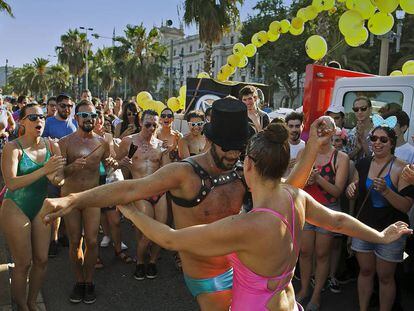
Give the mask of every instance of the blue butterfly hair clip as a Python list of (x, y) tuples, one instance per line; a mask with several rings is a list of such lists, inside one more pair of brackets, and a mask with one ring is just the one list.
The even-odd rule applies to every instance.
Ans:
[(382, 126), (386, 127), (395, 128), (395, 127), (397, 123), (397, 119), (395, 116), (391, 116), (385, 119), (380, 116), (381, 115), (375, 114), (374, 114), (372, 118), (372, 121), (374, 125), (374, 127)]

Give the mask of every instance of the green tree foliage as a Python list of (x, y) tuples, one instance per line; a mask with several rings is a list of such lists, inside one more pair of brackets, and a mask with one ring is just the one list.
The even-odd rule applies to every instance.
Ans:
[(0, 0), (0, 12), (6, 12), (9, 16), (14, 17), (13, 14), (11, 7), (11, 6), (4, 1), (2, 0)]
[(144, 90), (150, 91), (154, 91), (158, 80), (162, 75), (162, 64), (166, 62), (167, 47), (159, 43), (159, 32), (155, 27), (148, 32), (142, 24), (137, 26), (131, 25), (127, 25), (124, 32), (125, 36), (116, 38), (116, 40), (122, 44), (114, 49), (115, 62), (119, 73), (121, 77), (126, 77), (134, 93)]
[(184, 0), (184, 20), (187, 25), (196, 24), (199, 30), (200, 41), (204, 43), (205, 52), (204, 63), (204, 71), (211, 74), (213, 43), (219, 43), (225, 32), (229, 31), (232, 26), (236, 26), (239, 22), (239, 11), (237, 6), (238, 4), (242, 5), (244, 1), (240, 0)]

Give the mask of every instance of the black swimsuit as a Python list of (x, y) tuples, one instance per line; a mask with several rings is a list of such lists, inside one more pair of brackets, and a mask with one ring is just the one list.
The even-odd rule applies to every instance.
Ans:
[(194, 199), (190, 200), (179, 198), (173, 195), (168, 191), (166, 196), (169, 198), (176, 204), (183, 207), (190, 208), (194, 207), (200, 204), (207, 196), (216, 186), (224, 185), (232, 182), (236, 180), (241, 180), (245, 186), (247, 189), (247, 187), (243, 178), (239, 173), (242, 168), (241, 162), (237, 163), (233, 170), (227, 173), (216, 176), (211, 176), (194, 160), (190, 158), (185, 159), (180, 162), (185, 162), (190, 164), (196, 174), (200, 177), (201, 181), (201, 186), (199, 191), (197, 195)]

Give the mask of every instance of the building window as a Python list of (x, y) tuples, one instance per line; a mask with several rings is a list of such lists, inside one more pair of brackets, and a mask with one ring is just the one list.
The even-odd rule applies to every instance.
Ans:
[(200, 42), (198, 46), (198, 49), (201, 49), (202, 47), (202, 43)]
[(190, 64), (188, 68), (189, 68), (188, 71), (188, 72), (191, 76), (192, 72), (192, 64)]
[(230, 39), (230, 44), (234, 44), (234, 36), (231, 36)]
[(173, 52), (173, 56), (176, 56), (176, 49), (174, 49)]
[(184, 47), (182, 47), (181, 50), (181, 55), (184, 55)]
[(193, 49), (193, 47), (191, 44), (189, 47), (189, 53), (192, 53)]
[(212, 60), (212, 66), (211, 64), (212, 68), (215, 68), (215, 60)]

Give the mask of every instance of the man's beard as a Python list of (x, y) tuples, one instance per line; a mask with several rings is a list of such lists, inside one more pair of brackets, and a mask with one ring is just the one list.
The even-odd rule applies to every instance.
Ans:
[(211, 152), (214, 162), (217, 167), (218, 168), (222, 170), (229, 170), (233, 168), (237, 161), (234, 161), (236, 162), (232, 164), (227, 166), (223, 161), (224, 157), (220, 158), (217, 153), (215, 148), (216, 148), (214, 144), (211, 147)]
[(88, 133), (92, 131), (94, 129), (94, 125), (92, 124), (85, 124), (85, 123), (80, 126), (80, 127), (83, 131)]
[(61, 118), (66, 120), (68, 117), (68, 115), (66, 114), (67, 113), (63, 114), (59, 111), (58, 110), (58, 114)]

